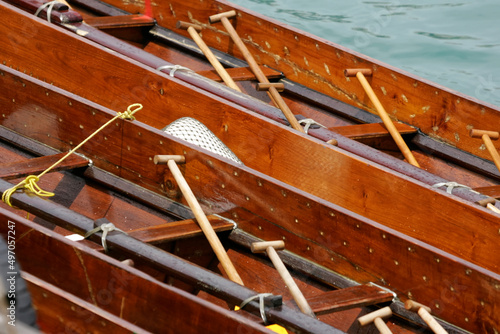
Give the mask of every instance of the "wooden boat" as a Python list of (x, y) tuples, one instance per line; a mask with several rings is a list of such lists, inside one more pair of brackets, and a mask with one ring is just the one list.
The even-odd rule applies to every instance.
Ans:
[[(169, 195), (181, 201), (169, 174), (162, 168), (152, 165), (152, 157), (159, 153), (183, 153), (186, 157), (183, 173), (207, 211), (235, 219), (241, 229), (265, 240), (286, 239), (289, 250), (320, 265), (363, 283), (377, 276), (378, 282), (395, 289), (403, 299), (410, 297), (432, 305), (442, 318), (468, 330), (477, 331), (496, 327), (494, 307), (498, 292), (498, 260), (490, 251), (496, 247), (493, 236), (498, 234), (498, 218), (488, 210), (459, 198), (442, 193), (418, 181), (321, 142), (290, 131), (223, 99), (151, 70), (149, 68), (34, 19), (6, 5), (1, 15), (5, 23), (2, 75), (3, 101), (8, 108), (2, 116), (2, 137), (18, 142), (25, 135), (64, 152), (114, 115), (111, 109), (123, 109), (137, 98), (156, 113), (141, 112), (140, 123), (116, 122), (122, 136), (107, 129), (99, 138), (105, 145), (88, 143), (81, 149), (99, 168), (159, 193), (168, 192), (160, 186), (167, 187)], [(243, 167), (176, 139), (158, 129), (186, 114), (200, 119), (245, 162)], [(326, 186), (315, 181), (297, 183), (292, 177), (315, 175), (319, 167), (331, 168), (331, 183)], [(420, 204), (414, 210), (416, 217), (408, 216), (411, 227), (397, 224), (412, 202)], [(65, 51), (54, 48), (62, 43), (78, 49), (78, 64)], [(376, 206), (400, 195), (393, 212)], [(452, 291), (449, 306), (433, 300), (444, 291)], [(315, 161), (305, 161), (289, 152), (310, 152)], [(438, 218), (428, 217), (433, 207), (441, 210)], [(456, 294), (457, 286), (468, 286), (467, 292)], [(262, 137), (257, 140), (245, 141), (256, 133)], [(175, 105), (166, 112), (158, 112), (168, 104)], [(474, 229), (470, 222), (483, 225), (482, 230)], [(86, 78), (84, 88), (75, 77)], [(472, 251), (466, 246), (472, 242), (475, 246)], [(22, 51), (24, 47), (30, 50), (29, 56)], [(450, 230), (458, 235), (449, 239)], [(18, 29), (22, 24), (33, 29)], [(471, 232), (478, 238), (470, 241)], [(364, 218), (348, 210), (364, 214)], [(390, 184), (393, 188), (381, 193)], [(382, 254), (390, 254), (390, 259), (384, 258)], [(406, 190), (402, 196), (397, 189)]]
[[(363, 331), (356, 322), (356, 318), (373, 310), (369, 304), (383, 305), (392, 302), (393, 294), (375, 285), (359, 285), (321, 266), (288, 252), (279, 254), (295, 274), (297, 282), (319, 317), (319, 321), (298, 312), (280, 278), (268, 261), (249, 251), (250, 245), (258, 239), (244, 232), (240, 225), (235, 230), (232, 221), (212, 215), (210, 221), (229, 249), (229, 253), (245, 283), (246, 288), (198, 267), (205, 266), (217, 272), (222, 270), (187, 208), (92, 166), (80, 168), (89, 160), (75, 155), (65, 168), (77, 167), (73, 172), (60, 172), (47, 175), (40, 184), (45, 189), (55, 190), (57, 194), (52, 202), (23, 193), (13, 195), (13, 205), (30, 213), (30, 221), (20, 216), (20, 210), (0, 208), (1, 234), (6, 235), (13, 225), (16, 235), (16, 260), (23, 266), (23, 276), (30, 286), (34, 306), (38, 312), (40, 328), (46, 332), (83, 329), (99, 332), (106, 328), (106, 332), (198, 332), (199, 328), (212, 332), (268, 332), (261, 325), (258, 316), (229, 311), (226, 303), (239, 305), (244, 299), (265, 291), (273, 294), (275, 303), (283, 298), (284, 306), (265, 308), (266, 318), (294, 332), (307, 333), (334, 333)], [(385, 236), (380, 238), (382, 247), (373, 246), (374, 254), (384, 257), (405, 247), (413, 247), (411, 259), (401, 262), (401, 267), (410, 273), (430, 259), (439, 259), (440, 268), (434, 265), (425, 273), (430, 276), (425, 291), (445, 276), (455, 279), (451, 284), (467, 295), (462, 279), (456, 276), (456, 269), (469, 268), (470, 281), (484, 287), (485, 270), (372, 222), (356, 216), (360, 228), (345, 226), (356, 237), (364, 238), (367, 231)], [(12, 179), (19, 176), (12, 173), (13, 167), (25, 166), (24, 172), (36, 173), (50, 164), (52, 156), (27, 159), (32, 155), (2, 143), (0, 172), (3, 178)], [(398, 300), (391, 303), (393, 312), (407, 319), (393, 318), (387, 323), (393, 331), (400, 333), (421, 332), (427, 326), (412, 313), (404, 309)], [(107, 238), (108, 256), (102, 254), (101, 238), (76, 242), (64, 237), (74, 233), (88, 232), (104, 220), (113, 222), (124, 232), (110, 232)], [(247, 215), (250, 223), (257, 223), (263, 237), (274, 237), (275, 233), (283, 234), (282, 228), (258, 216)], [(49, 154), (54, 151), (32, 140), (17, 143), (28, 151)], [(352, 265), (352, 258), (330, 253), (333, 263)], [(353, 270), (367, 282), (373, 280), (373, 273), (359, 267)], [(261, 180), (265, 188), (274, 192), (281, 190), (264, 175)], [(352, 215), (329, 207), (341, 221)], [(298, 242), (302, 238), (285, 233), (287, 245)], [(464, 332), (446, 323), (441, 323), (451, 334)], [(259, 306), (257, 302), (244, 309), (259, 315)], [(0, 192), (4, 193), (11, 183), (0, 179)], [(385, 268), (383, 259), (378, 270), (394, 274), (394, 269)], [(135, 269), (116, 260), (132, 259)], [(302, 200), (312, 200), (293, 193), (293, 188), (288, 188), (289, 194)], [(321, 256), (321, 249), (310, 243), (310, 250)], [(433, 302), (443, 308), (449, 306), (442, 300)], [(182, 257), (197, 265), (190, 264), (177, 257)], [(336, 243), (334, 234), (327, 238)], [(410, 291), (417, 294), (418, 288)]]

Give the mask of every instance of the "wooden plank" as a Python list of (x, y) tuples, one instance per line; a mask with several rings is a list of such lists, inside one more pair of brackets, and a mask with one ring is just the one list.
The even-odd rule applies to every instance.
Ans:
[[(238, 68), (226, 68), (226, 72), (227, 71), (234, 81), (241, 81), (256, 80), (255, 76), (249, 67), (240, 67)], [(270, 80), (276, 80), (282, 77), (281, 73), (269, 68), (265, 66), (261, 66), (261, 69), (265, 76)], [(201, 71), (197, 72), (198, 74), (215, 81), (221, 82), (222, 80), (215, 70), (211, 70), (207, 71)]]
[(496, 198), (500, 198), (500, 187), (499, 185), (496, 185), (492, 186), (480, 187), (474, 188), (474, 190), (483, 194), (489, 196)]
[[(133, 230), (128, 232), (128, 235), (132, 237), (147, 243), (155, 244), (204, 235), (197, 223), (194, 219), (187, 220), (169, 223), (162, 225), (151, 226)], [(219, 232), (228, 231), (234, 228), (234, 224), (225, 219), (211, 215), (207, 217), (215, 232)]]
[(75, 296), (24, 271), (22, 275), (28, 285), (29, 290), (33, 305), (37, 312), (38, 324), (41, 330), (46, 333), (61, 333), (71, 329), (84, 328), (88, 332), (99, 332), (103, 331), (111, 333), (126, 332), (142, 334), (151, 333), (125, 320), (104, 310), (89, 302)]
[[(338, 127), (328, 129), (337, 133), (352, 139), (357, 139), (369, 137), (386, 137), (390, 135), (382, 123), (374, 123), (370, 124), (360, 124)], [(407, 125), (399, 122), (395, 122), (394, 125), (401, 135), (413, 134), (417, 133), (418, 130), (413, 127)]]
[(114, 29), (129, 28), (134, 27), (152, 27), (155, 23), (154, 19), (145, 15), (139, 14), (133, 15), (109, 16), (94, 17), (86, 19), (84, 22), (94, 27), (101, 30)]
[(361, 285), (338, 290), (330, 291), (307, 299), (307, 300), (315, 314), (320, 315), (344, 310), (352, 308), (389, 302), (394, 298), (393, 294), (372, 285)]
[[(36, 175), (44, 171), (64, 156), (67, 153), (61, 153), (53, 155), (15, 162), (0, 164), (0, 178), (7, 180), (25, 177), (29, 175)], [(72, 154), (51, 170), (52, 172), (89, 166), (89, 159), (88, 159), (76, 154)]]

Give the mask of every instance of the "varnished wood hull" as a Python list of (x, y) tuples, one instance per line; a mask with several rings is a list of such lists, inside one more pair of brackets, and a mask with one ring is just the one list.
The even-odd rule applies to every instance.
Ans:
[[(482, 147), (482, 142), (469, 137), (470, 128), (495, 130), (494, 126), (500, 122), (500, 109), (496, 106), (490, 105), (433, 83), (336, 44), (317, 37), (223, 0), (201, 1), (168, 1), (168, 3), (152, 3), (153, 15), (160, 25), (173, 30), (188, 37), (187, 32), (174, 28), (179, 20), (198, 24), (203, 27), (203, 39), (209, 46), (243, 58), (220, 23), (209, 24), (208, 17), (215, 14), (232, 10), (237, 10), (237, 17), (233, 22), (236, 30), (259, 63), (283, 72), (288, 79), (349, 104), (377, 114), (356, 78), (345, 78), (344, 69), (355, 68), (370, 68), (374, 73), (370, 82), (386, 110), (396, 119), (415, 126), (430, 136), (485, 159), (492, 160)], [(107, 0), (105, 2), (131, 13), (144, 13), (146, 3), (137, 1)], [(495, 146), (500, 149), (498, 141)]]
[[(163, 167), (152, 165), (154, 154), (184, 154), (187, 160), (183, 173), (208, 212), (232, 218), (245, 230), (263, 239), (285, 239), (290, 251), (363, 283), (376, 279), (396, 289), (401, 296), (411, 296), (442, 311), (441, 316), (464, 328), (474, 330), (495, 328), (494, 306), (498, 297), (498, 260), (495, 256), (496, 239), (489, 237), (498, 233), (498, 218), (483, 208), (433, 189), (419, 182), (318, 141), (307, 139), (244, 109), (113, 54), (36, 20), (30, 21), (15, 10), (8, 9), (2, 15), (8, 25), (27, 28), (12, 41), (8, 39), (2, 54), (6, 63), (26, 75), (2, 66), (5, 109), (2, 126), (60, 150), (65, 150), (79, 142), (113, 115), (112, 109), (123, 110), (137, 99), (147, 107), (136, 116), (140, 122), (119, 121), (82, 148), (82, 152), (94, 160), (96, 166), (159, 193), (164, 191), (161, 187), (170, 176)], [(197, 118), (204, 123), (243, 160), (246, 166), (239, 166), (169, 136), (158, 130), (175, 119), (187, 115)], [(453, 302), (445, 308), (433, 300), (444, 291), (457, 291), (453, 284), (468, 287), (467, 291), (453, 295)], [(78, 48), (77, 61), (65, 50), (46, 47), (65, 42)], [(30, 78), (30, 74), (67, 90), (72, 94)], [(313, 160), (300, 158), (301, 152), (309, 152)], [(323, 175), (321, 183), (311, 178), (315, 175)], [(23, 47), (30, 49), (29, 55), (21, 53)], [(470, 239), (471, 234), (477, 235), (478, 242)], [(418, 203), (412, 212), (407, 213), (414, 203)], [(466, 314), (476, 314), (473, 321)], [(415, 268), (423, 271), (414, 276)], [(450, 239), (450, 230), (457, 234)]]

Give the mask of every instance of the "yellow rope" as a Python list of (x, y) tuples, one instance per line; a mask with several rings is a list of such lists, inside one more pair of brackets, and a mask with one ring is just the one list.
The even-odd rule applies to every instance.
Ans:
[(37, 176), (31, 174), (18, 184), (4, 192), (2, 196), (2, 201), (13, 208), (13, 206), (10, 199), (13, 193), (20, 189), (24, 188), (37, 195), (43, 197), (50, 197), (55, 195), (54, 193), (46, 191), (40, 188), (37, 183), (41, 177), (57, 166), (59, 164), (65, 159), (76, 151), (98, 133), (118, 118), (131, 120), (135, 120), (133, 114), (142, 109), (144, 107), (140, 104), (136, 103), (129, 106), (125, 112), (117, 112), (117, 115), (102, 126), (69, 152), (47, 169)]

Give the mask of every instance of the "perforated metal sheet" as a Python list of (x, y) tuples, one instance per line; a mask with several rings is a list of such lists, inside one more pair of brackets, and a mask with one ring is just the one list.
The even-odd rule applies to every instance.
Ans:
[(177, 120), (166, 126), (163, 131), (175, 137), (208, 150), (214, 153), (232, 160), (240, 164), (242, 164), (241, 160), (212, 132), (203, 124), (194, 118), (185, 117)]

